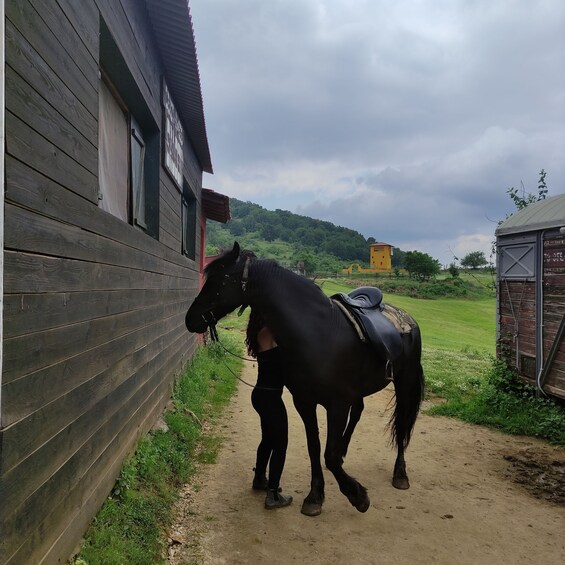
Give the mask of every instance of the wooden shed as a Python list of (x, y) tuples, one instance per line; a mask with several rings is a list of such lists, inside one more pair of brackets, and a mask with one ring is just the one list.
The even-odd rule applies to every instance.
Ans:
[(519, 374), (546, 394), (565, 399), (565, 252), (565, 195), (558, 195), (534, 203), (519, 211), (502, 223), (496, 231), (497, 269), (497, 355), (518, 370)]
[(168, 403), (175, 376), (184, 369), (196, 346), (196, 338), (184, 329), (184, 314), (198, 290), (206, 209), (215, 220), (230, 217), (225, 196), (202, 192), (202, 172), (212, 172), (203, 108), (194, 36), (187, 0), (0, 0), (0, 107), (2, 114), (0, 171), (3, 244), (1, 248), (3, 298), (0, 417), (0, 564), (63, 563), (76, 547), (87, 526), (110, 491), (124, 459)]

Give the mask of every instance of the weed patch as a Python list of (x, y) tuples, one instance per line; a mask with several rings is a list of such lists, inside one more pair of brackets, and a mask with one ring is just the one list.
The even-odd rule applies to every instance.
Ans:
[[(242, 360), (224, 354), (217, 345), (198, 349), (186, 372), (176, 383), (172, 398), (172, 406), (163, 416), (167, 430), (154, 430), (141, 439), (133, 456), (126, 461), (113, 490), (85, 535), (81, 550), (74, 562), (82, 565), (103, 563), (107, 565), (129, 563), (140, 565), (152, 565), (166, 561), (165, 533), (173, 520), (172, 510), (180, 488), (193, 473), (195, 462), (213, 462), (221, 446), (221, 439), (201, 435), (202, 422), (214, 421), (234, 392), (237, 382), (233, 375), (240, 372)], [(232, 351), (242, 354), (242, 343), (237, 334), (221, 331), (222, 340)]]
[(510, 434), (525, 435), (541, 438), (558, 445), (565, 446), (565, 411), (551, 400), (537, 395), (535, 388), (521, 380), (515, 372), (507, 368), (503, 362), (492, 360), (488, 370), (468, 394), (454, 393), (450, 390), (443, 391), (448, 400), (445, 404), (435, 406), (427, 412), (431, 414), (456, 417), (469, 422), (494, 427)]

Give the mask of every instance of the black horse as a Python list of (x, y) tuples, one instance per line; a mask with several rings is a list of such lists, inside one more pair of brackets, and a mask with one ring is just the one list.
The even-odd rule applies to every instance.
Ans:
[(421, 363), (421, 337), (417, 324), (405, 313), (401, 314), (412, 321), (409, 331), (401, 334), (401, 355), (395, 360), (392, 376), (389, 363), (361, 340), (342, 308), (324, 294), (315, 283), (280, 266), (275, 261), (254, 259), (253, 254), (242, 253), (236, 241), (233, 249), (210, 263), (205, 270), (205, 284), (186, 314), (186, 326), (190, 332), (203, 333), (210, 327), (214, 329), (217, 321), (240, 306), (248, 306), (257, 310), (273, 332), (277, 342), (284, 351), (287, 365), (286, 386), (292, 394), (294, 404), (304, 423), (311, 466), (311, 489), (302, 506), (302, 513), (312, 516), (320, 514), (324, 498), (324, 480), (320, 458), (321, 450), (316, 410), (318, 403), (325, 407), (327, 414), (327, 438), (324, 456), (326, 466), (334, 475), (341, 491), (359, 511), (366, 512), (370, 503), (366, 488), (345, 472), (342, 466), (351, 436), (363, 410), (363, 398), (381, 390), (393, 379), (396, 401), (390, 424), (392, 439), (398, 449), (392, 483), (398, 489), (410, 488), (403, 454), (409, 442), (423, 396), (424, 378)]

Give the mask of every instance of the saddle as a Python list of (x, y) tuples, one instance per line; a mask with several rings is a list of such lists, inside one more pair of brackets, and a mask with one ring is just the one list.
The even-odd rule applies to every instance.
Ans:
[(393, 366), (395, 361), (401, 356), (403, 349), (402, 334), (409, 332), (411, 328), (403, 313), (387, 305), (382, 302), (382, 292), (377, 287), (359, 287), (348, 294), (338, 293), (330, 297), (342, 310), (357, 331), (361, 340), (371, 345), (380, 357), (386, 360), (388, 365)]

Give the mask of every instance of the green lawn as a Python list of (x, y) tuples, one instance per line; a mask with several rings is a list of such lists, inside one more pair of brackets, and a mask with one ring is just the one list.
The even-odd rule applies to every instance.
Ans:
[[(424, 348), (442, 349), (460, 352), (482, 352), (488, 354), (495, 354), (495, 297), (487, 297), (474, 300), (447, 298), (439, 298), (431, 300), (418, 299), (394, 294), (384, 294), (384, 300), (389, 303), (405, 310), (416, 319), (421, 329)], [(324, 280), (322, 286), (323, 291), (328, 295), (340, 292), (349, 292), (352, 288), (335, 280)]]
[(495, 350), (496, 330), (495, 321), (495, 298), (485, 298), (477, 300), (446, 299), (424, 300), (395, 295), (384, 295), (386, 301), (405, 310), (413, 316), (420, 325), (424, 347), (447, 349), (453, 351), (480, 351), (494, 354)]

